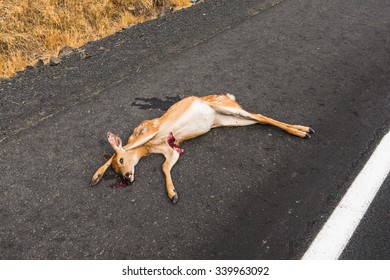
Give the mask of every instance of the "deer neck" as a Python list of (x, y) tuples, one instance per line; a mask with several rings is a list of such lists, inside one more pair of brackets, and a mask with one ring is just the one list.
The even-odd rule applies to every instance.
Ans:
[(143, 157), (149, 154), (150, 153), (149, 149), (145, 146), (140, 146), (136, 148), (130, 151), (132, 151), (132, 152), (136, 157), (138, 161)]

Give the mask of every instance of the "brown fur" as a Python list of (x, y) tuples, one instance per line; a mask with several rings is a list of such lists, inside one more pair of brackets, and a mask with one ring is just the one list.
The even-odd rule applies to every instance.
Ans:
[[(222, 94), (218, 95), (211, 95), (203, 97), (188, 97), (178, 102), (172, 106), (159, 118), (143, 121), (139, 126), (135, 128), (126, 145), (122, 147), (122, 142), (119, 137), (109, 132), (107, 135), (108, 140), (116, 153), (109, 160), (96, 171), (92, 178), (90, 185), (94, 185), (98, 183), (109, 166), (112, 165), (113, 169), (124, 177), (128, 181), (132, 182), (134, 179), (134, 169), (139, 160), (146, 155), (153, 153), (159, 153), (164, 155), (166, 159), (162, 167), (166, 181), (166, 188), (168, 196), (174, 204), (178, 201), (178, 197), (173, 184), (170, 171), (178, 159), (181, 151), (177, 146), (182, 142), (206, 133), (212, 128), (224, 126), (242, 126), (251, 125), (256, 123), (273, 125), (280, 128), (293, 135), (304, 138), (310, 138), (310, 134), (314, 132), (310, 127), (298, 125), (292, 125), (280, 122), (264, 116), (260, 114), (253, 114), (243, 110), (239, 104), (235, 101), (235, 97), (229, 94)], [(174, 145), (167, 140), (175, 138)], [(206, 125), (210, 121), (210, 127)]]

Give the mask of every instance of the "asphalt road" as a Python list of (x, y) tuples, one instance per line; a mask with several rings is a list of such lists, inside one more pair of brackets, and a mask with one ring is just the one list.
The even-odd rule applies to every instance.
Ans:
[(390, 260), (390, 221), (389, 223), (390, 215), (390, 177), (388, 177), (383, 184), (380, 190), (363, 218), (354, 234), (339, 259), (351, 259), (386, 260)]
[[(0, 171), (0, 259), (300, 259), (381, 138), (390, 128), (390, 1), (244, 0), (209, 0), (196, 6), (132, 28), (84, 47), (93, 57), (81, 61), (76, 53), (57, 67), (46, 66), (21, 73), (15, 78), (0, 81)], [(155, 155), (143, 159), (136, 168), (134, 185), (116, 190), (110, 187), (119, 180), (111, 171), (97, 187), (87, 188), (91, 175), (104, 161), (103, 154), (112, 152), (104, 134), (110, 130), (125, 139), (142, 120), (160, 116), (173, 102), (190, 95), (201, 96), (220, 92), (229, 92), (235, 95), (244, 108), (282, 121), (312, 126), (317, 133), (309, 140), (297, 138), (272, 127), (258, 125), (240, 128), (215, 129), (206, 135), (184, 143), (185, 152), (171, 173), (180, 199), (174, 206), (166, 196), (161, 166), (163, 157)], [(380, 250), (390, 243), (386, 231), (390, 224), (388, 212), (377, 215), (389, 201), (387, 179), (342, 258), (390, 258), (389, 251)], [(364, 236), (367, 227), (372, 234), (370, 239)], [(360, 237), (369, 243), (361, 247)]]

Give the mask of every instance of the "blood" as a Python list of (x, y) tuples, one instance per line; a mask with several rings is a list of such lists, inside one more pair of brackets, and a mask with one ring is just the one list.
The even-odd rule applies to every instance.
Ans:
[(127, 187), (128, 185), (126, 181), (122, 180), (114, 184), (110, 185), (110, 187), (118, 189), (119, 188)]
[(168, 135), (167, 139), (169, 146), (180, 154), (182, 154), (184, 151), (184, 149), (183, 149), (174, 143), (176, 139), (175, 138), (172, 133), (172, 131), (169, 136)]

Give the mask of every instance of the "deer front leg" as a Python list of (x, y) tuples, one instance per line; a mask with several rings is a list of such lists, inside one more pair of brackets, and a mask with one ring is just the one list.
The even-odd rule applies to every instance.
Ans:
[(106, 163), (99, 168), (94, 174), (91, 180), (90, 181), (89, 186), (93, 186), (97, 184), (103, 176), (106, 171), (111, 164), (113, 159), (113, 156), (111, 156), (106, 162)]
[(166, 180), (166, 189), (168, 197), (170, 198), (174, 205), (177, 201), (179, 199), (172, 181), (171, 174), (170, 172), (172, 168), (176, 163), (179, 158), (180, 154), (175, 150), (170, 147), (169, 147), (167, 151), (164, 155), (166, 159), (162, 167)]

